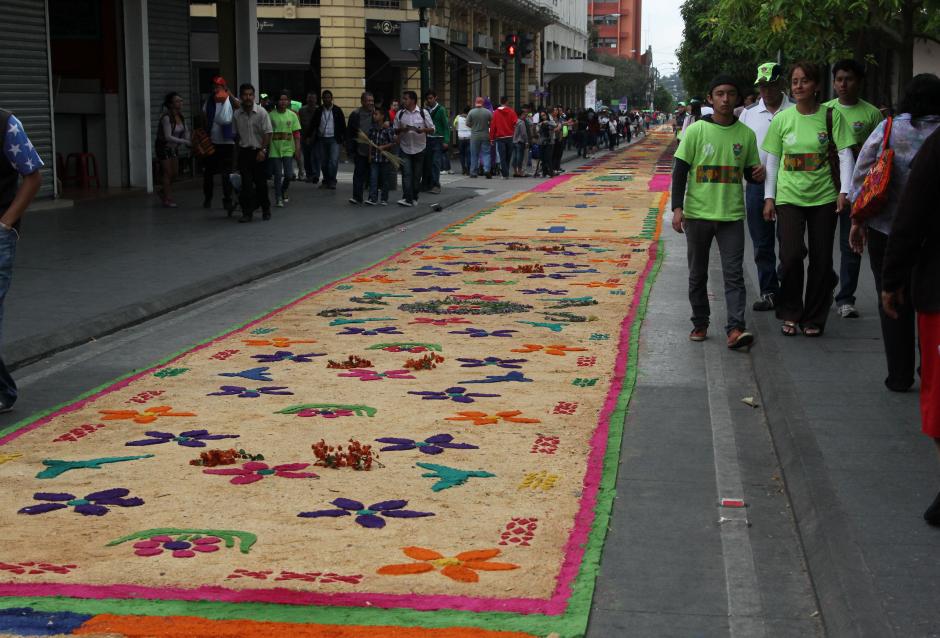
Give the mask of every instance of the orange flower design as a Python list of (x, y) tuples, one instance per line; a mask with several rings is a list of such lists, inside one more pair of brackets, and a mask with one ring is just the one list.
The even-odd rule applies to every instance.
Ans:
[(132, 420), (136, 423), (141, 424), (151, 423), (162, 417), (183, 417), (196, 416), (196, 414), (191, 412), (183, 412), (173, 413), (171, 406), (155, 406), (146, 409), (142, 412), (135, 410), (101, 410), (100, 413), (104, 415), (100, 420)]
[(352, 283), (377, 283), (384, 284), (395, 283), (405, 281), (402, 279), (392, 279), (385, 275), (377, 275), (370, 277), (358, 277), (352, 280)]
[(583, 286), (591, 288), (616, 288), (620, 285), (619, 283), (619, 279), (602, 282), (596, 281), (592, 281), (588, 283), (576, 283), (570, 284), (573, 286)]
[(462, 411), (458, 412), (458, 416), (445, 418), (445, 420), (456, 421), (472, 421), (474, 425), (492, 425), (498, 423), (501, 418), (504, 421), (515, 423), (541, 423), (539, 419), (519, 417), (523, 411), (514, 410), (498, 412), (491, 416), (484, 412), (474, 411)]
[(496, 557), (502, 552), (498, 549), (473, 550), (460, 553), (452, 557), (447, 557), (436, 551), (419, 547), (411, 546), (402, 549), (403, 553), (419, 562), (388, 565), (382, 567), (377, 570), (377, 574), (388, 575), (407, 575), (424, 573), (439, 569), (443, 575), (460, 582), (473, 583), (480, 581), (477, 571), (501, 571), (518, 569), (519, 565), (510, 563), (492, 562), (488, 559)]
[(530, 353), (544, 350), (545, 354), (560, 356), (565, 356), (565, 352), (576, 352), (587, 351), (587, 348), (571, 347), (560, 344), (541, 345), (537, 344), (523, 344), (523, 348), (510, 350), (513, 352)]
[(272, 347), (283, 348), (289, 347), (295, 344), (316, 343), (316, 340), (297, 340), (284, 337), (275, 337), (268, 339), (242, 339), (246, 346)]

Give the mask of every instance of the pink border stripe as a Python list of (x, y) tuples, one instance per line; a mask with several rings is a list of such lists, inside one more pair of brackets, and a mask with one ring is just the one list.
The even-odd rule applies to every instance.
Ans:
[(530, 192), (541, 193), (547, 192), (551, 190), (556, 186), (568, 180), (572, 179), (575, 175), (568, 173), (563, 175), (557, 176), (538, 185), (531, 189)]

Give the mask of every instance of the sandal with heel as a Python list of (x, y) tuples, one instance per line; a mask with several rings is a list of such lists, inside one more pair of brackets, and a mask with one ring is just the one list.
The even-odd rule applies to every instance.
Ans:
[(797, 324), (792, 321), (784, 321), (781, 326), (781, 333), (785, 336), (791, 337), (796, 336), (797, 332)]

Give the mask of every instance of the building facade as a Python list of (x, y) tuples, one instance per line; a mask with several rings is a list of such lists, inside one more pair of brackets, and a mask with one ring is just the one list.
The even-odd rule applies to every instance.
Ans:
[(539, 0), (541, 4), (557, 11), (558, 18), (556, 22), (546, 27), (543, 33), (545, 59), (542, 68), (543, 77), (551, 103), (573, 108), (593, 105), (593, 99), (588, 99), (585, 92), (588, 84), (601, 77), (613, 77), (614, 68), (587, 59), (590, 39), (588, 14), (589, 0)]
[(590, 0), (588, 9), (592, 26), (596, 29), (597, 37), (595, 50), (599, 53), (633, 59), (640, 61), (643, 52), (641, 47), (642, 11), (642, 0)]

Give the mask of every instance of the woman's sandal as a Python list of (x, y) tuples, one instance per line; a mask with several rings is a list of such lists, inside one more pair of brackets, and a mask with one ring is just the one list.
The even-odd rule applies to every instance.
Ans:
[(821, 337), (823, 330), (817, 326), (812, 325), (808, 325), (803, 328), (803, 332), (804, 336), (809, 337)]
[(790, 321), (784, 321), (781, 326), (781, 331), (784, 336), (796, 336), (797, 332), (797, 323)]

